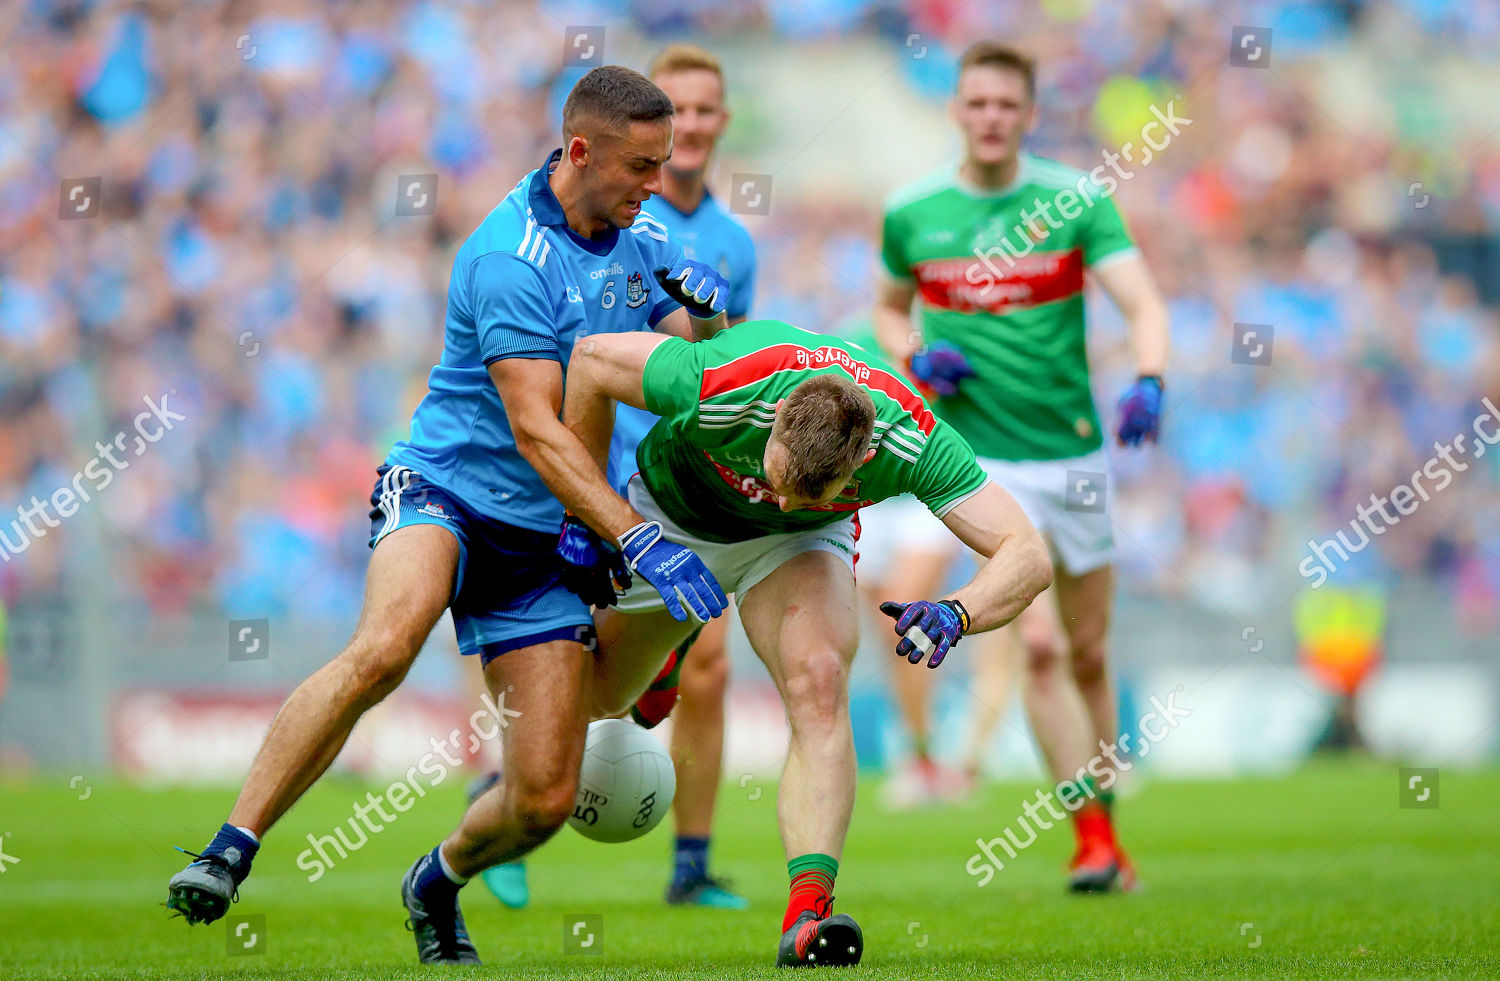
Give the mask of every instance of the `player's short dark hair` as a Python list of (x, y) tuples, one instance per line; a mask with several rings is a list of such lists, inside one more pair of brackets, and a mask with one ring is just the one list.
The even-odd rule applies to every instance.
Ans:
[(1036, 64), (1034, 59), (1017, 49), (988, 39), (973, 43), (962, 55), (959, 62), (959, 76), (968, 69), (976, 67), (991, 67), (1014, 71), (1021, 75), (1026, 83), (1029, 98), (1034, 99), (1036, 92)]
[(796, 386), (778, 408), (770, 437), (785, 446), (788, 461), (782, 479), (798, 497), (820, 499), (834, 482), (845, 483), (862, 461), (869, 447), (873, 432), (876, 410), (870, 394), (850, 379), (837, 375), (825, 374), (812, 377)]
[(644, 75), (624, 66), (607, 65), (590, 70), (572, 89), (563, 107), (563, 129), (565, 137), (570, 138), (591, 124), (604, 126), (612, 130), (622, 130), (632, 122), (668, 119), (674, 115), (673, 104), (663, 91)]

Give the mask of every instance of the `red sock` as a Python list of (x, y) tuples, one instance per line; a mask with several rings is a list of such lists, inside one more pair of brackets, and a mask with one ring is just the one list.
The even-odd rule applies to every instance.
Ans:
[[(817, 855), (794, 861), (805, 862), (805, 866), (792, 874), (790, 885), (790, 896), (782, 927), (783, 934), (803, 912), (810, 910), (821, 916), (826, 916), (832, 897), (832, 891), (837, 864), (828, 856)], [(808, 861), (820, 858), (824, 861)]]
[(1074, 815), (1074, 828), (1079, 848), (1081, 849), (1095, 840), (1113, 844), (1114, 836), (1108, 810), (1099, 803), (1091, 802), (1080, 808)]

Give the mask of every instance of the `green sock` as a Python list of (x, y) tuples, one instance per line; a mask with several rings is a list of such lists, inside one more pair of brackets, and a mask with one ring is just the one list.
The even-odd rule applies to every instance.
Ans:
[(1059, 797), (1064, 798), (1065, 807), (1069, 800), (1076, 801), (1081, 800), (1086, 802), (1097, 799), (1107, 810), (1109, 805), (1104, 799), (1105, 792), (1099, 791), (1095, 779), (1091, 776), (1085, 776), (1080, 779), (1060, 781), (1057, 785), (1055, 791)]
[(789, 902), (782, 929), (786, 931), (804, 910), (826, 911), (826, 902), (831, 899), (832, 891), (838, 868), (838, 860), (829, 855), (820, 853), (808, 853), (790, 860), (787, 865), (790, 881), (790, 893)]

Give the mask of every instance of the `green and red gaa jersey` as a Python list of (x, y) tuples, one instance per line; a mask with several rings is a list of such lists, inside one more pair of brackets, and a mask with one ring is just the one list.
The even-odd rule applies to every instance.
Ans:
[(1023, 152), (1015, 181), (1007, 188), (984, 192), (961, 183), (954, 165), (896, 191), (887, 202), (882, 235), (882, 261), (890, 276), (917, 286), (923, 335), (929, 341), (946, 340), (961, 349), (977, 374), (961, 382), (957, 395), (934, 401), (934, 410), (966, 438), (980, 456), (1008, 460), (1062, 459), (1087, 454), (1103, 443), (1089, 382), (1083, 297), (1085, 268), (1135, 252), (1133, 244), (1108, 191), (1080, 171)]
[[(639, 444), (636, 457), (643, 482), (665, 514), (690, 534), (714, 543), (743, 541), (771, 534), (814, 529), (841, 520), (859, 508), (905, 492), (912, 493), (940, 517), (981, 488), (987, 479), (969, 446), (953, 428), (935, 417), (923, 400), (886, 362), (849, 341), (805, 331), (778, 320), (746, 321), (697, 344), (667, 337), (649, 355), (642, 375), (646, 408), (662, 417)], [(823, 373), (845, 376), (867, 390), (875, 404), (874, 457), (858, 469), (850, 483), (833, 502), (814, 508), (782, 513), (765, 475), (764, 456), (778, 403), (803, 381)]]

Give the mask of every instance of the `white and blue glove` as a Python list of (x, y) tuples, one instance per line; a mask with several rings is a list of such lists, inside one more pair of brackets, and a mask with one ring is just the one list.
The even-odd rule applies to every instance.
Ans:
[(947, 653), (970, 627), (970, 617), (962, 605), (953, 599), (938, 602), (922, 601), (902, 603), (888, 601), (880, 604), (880, 612), (896, 620), (894, 631), (903, 638), (896, 647), (897, 656), (906, 658), (912, 664), (918, 664), (929, 655), (928, 668), (936, 668), (941, 664)]
[(727, 597), (711, 572), (692, 549), (665, 540), (660, 522), (647, 521), (634, 526), (619, 538), (620, 548), (630, 568), (658, 590), (670, 614), (678, 621), (687, 621), (684, 601), (698, 619), (705, 622), (723, 613), (728, 603)]
[(672, 267), (660, 266), (654, 270), (656, 278), (667, 295), (681, 304), (691, 316), (701, 320), (708, 320), (725, 311), (729, 293), (728, 282), (711, 266), (695, 259), (681, 259)]

